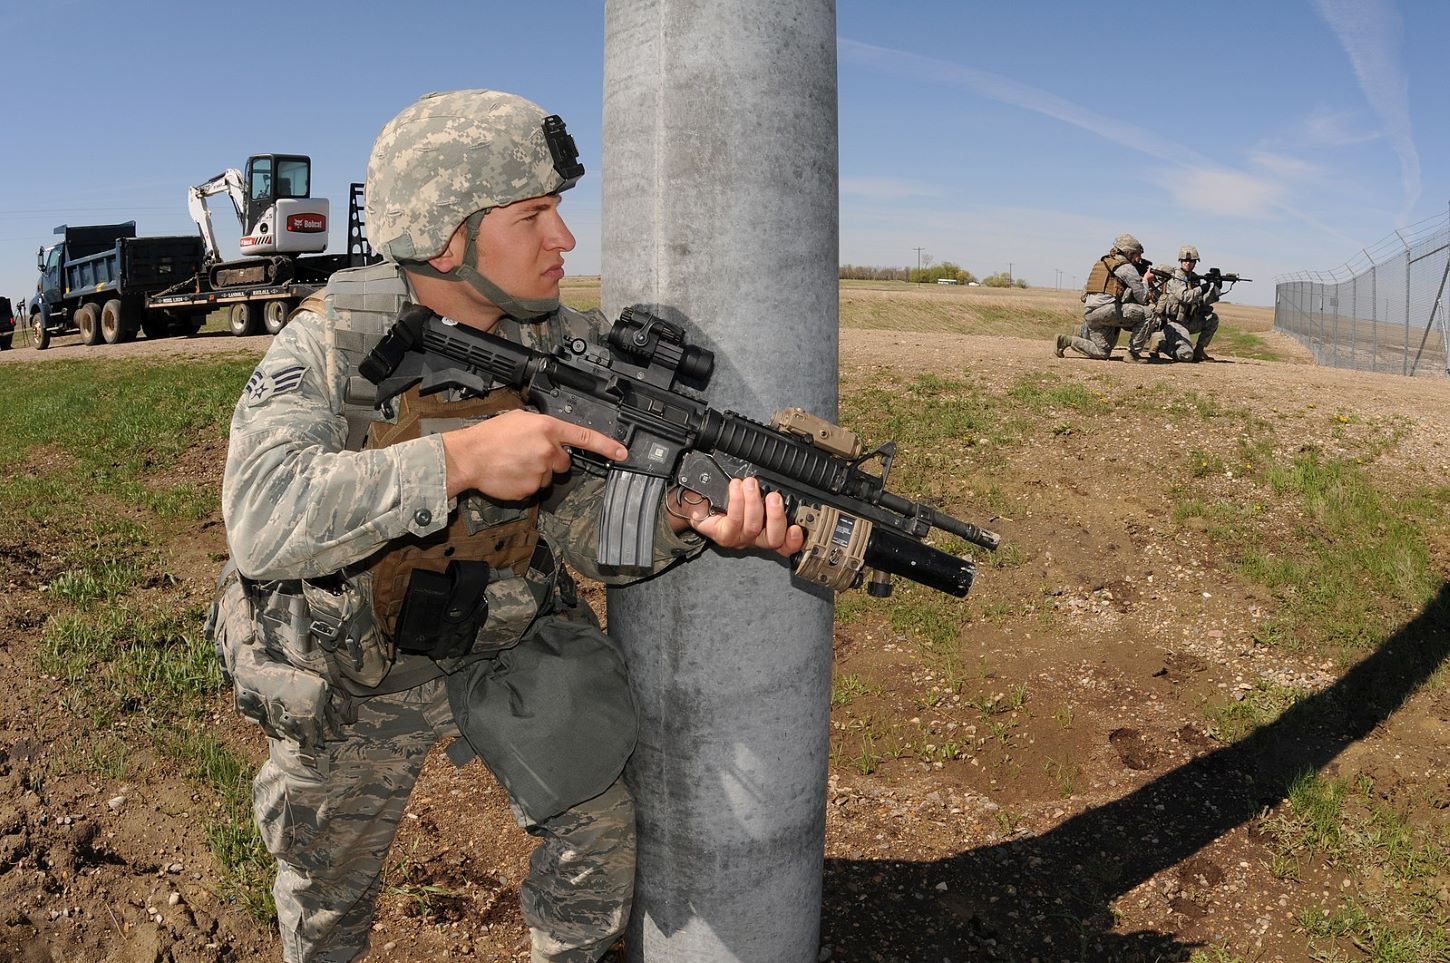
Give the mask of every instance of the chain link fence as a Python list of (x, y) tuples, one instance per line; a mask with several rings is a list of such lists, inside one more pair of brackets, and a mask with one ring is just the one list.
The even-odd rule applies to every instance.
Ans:
[(1319, 364), (1407, 375), (1450, 375), (1450, 320), (1446, 317), (1447, 278), (1450, 274), (1450, 215), (1450, 211), (1396, 232), (1338, 268), (1323, 272), (1297, 272), (1276, 278), (1275, 328), (1293, 336), (1311, 351)]

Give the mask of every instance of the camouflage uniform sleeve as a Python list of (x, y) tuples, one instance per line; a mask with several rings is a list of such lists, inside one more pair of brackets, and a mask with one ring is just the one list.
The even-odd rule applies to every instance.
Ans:
[(1165, 293), (1167, 300), (1167, 312), (1170, 317), (1187, 319), (1203, 303), (1203, 294), (1199, 285), (1191, 284), (1181, 272), (1176, 272), (1165, 284)]
[(300, 312), (276, 338), (250, 380), (233, 414), (222, 496), (229, 549), (242, 574), (257, 579), (309, 578), (330, 574), (366, 557), (387, 541), (405, 534), (425, 535), (446, 526), (449, 509), (442, 439), (435, 435), (372, 451), (346, 451), (347, 423), (340, 407), (347, 370), (328, 349), (323, 319), (310, 312)]
[(692, 531), (677, 535), (670, 526), (670, 518), (662, 503), (656, 522), (652, 565), (646, 570), (624, 570), (602, 567), (597, 563), (598, 522), (605, 482), (601, 475), (586, 471), (576, 464), (568, 481), (556, 485), (542, 507), (539, 519), (540, 530), (569, 566), (586, 578), (613, 585), (628, 584), (663, 570), (683, 558), (692, 557), (702, 552), (705, 539)]
[(1145, 305), (1149, 304), (1146, 287), (1138, 270), (1131, 262), (1121, 265), (1114, 271), (1114, 275), (1126, 286), (1127, 290), (1122, 299), (1125, 303), (1130, 302)]

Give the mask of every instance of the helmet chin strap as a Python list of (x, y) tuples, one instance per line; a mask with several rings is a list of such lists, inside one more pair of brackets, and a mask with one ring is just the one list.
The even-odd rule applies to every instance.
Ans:
[(473, 266), (477, 259), (477, 241), (482, 219), (486, 211), (479, 211), (471, 215), (465, 222), (466, 247), (462, 261), (448, 272), (441, 272), (426, 262), (409, 264), (407, 268), (421, 274), (443, 280), (466, 283), (509, 316), (522, 321), (536, 320), (558, 309), (560, 304), (559, 297), (532, 299), (517, 298), (507, 293), (483, 275)]

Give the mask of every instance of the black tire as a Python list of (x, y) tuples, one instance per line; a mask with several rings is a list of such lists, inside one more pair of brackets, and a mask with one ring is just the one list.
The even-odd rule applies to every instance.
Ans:
[(49, 347), (51, 339), (50, 332), (45, 323), (44, 316), (41, 312), (37, 311), (30, 314), (30, 329), (36, 350), (44, 350)]
[(0, 335), (0, 350), (10, 350), (12, 346), (13, 336), (13, 332), (10, 334)]
[(153, 311), (143, 311), (140, 321), (140, 329), (148, 340), (158, 340), (171, 336), (173, 315), (169, 312)]
[(267, 333), (271, 335), (276, 335), (285, 327), (291, 306), (287, 300), (271, 300), (264, 303), (264, 326)]
[(102, 338), (107, 344), (114, 344), (121, 343), (131, 340), (132, 335), (128, 320), (128, 313), (119, 299), (110, 299), (102, 306), (100, 314), (100, 327)]
[(187, 337), (195, 337), (206, 323), (209, 312), (201, 311), (185, 315), (180, 323), (180, 329), (182, 334)]
[(88, 346), (94, 346), (100, 344), (102, 340), (99, 312), (95, 304), (86, 304), (77, 310), (74, 316), (74, 322), (80, 333), (82, 343)]
[(256, 334), (260, 327), (260, 313), (259, 306), (253, 302), (240, 302), (232, 305), (229, 311), (229, 325), (233, 335), (239, 337), (250, 336)]

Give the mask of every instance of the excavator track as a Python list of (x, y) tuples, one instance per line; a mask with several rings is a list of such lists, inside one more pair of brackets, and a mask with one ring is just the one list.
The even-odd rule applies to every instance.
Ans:
[(294, 272), (294, 258), (280, 256), (276, 257), (247, 259), (217, 263), (210, 268), (210, 282), (213, 288), (219, 289), (258, 284), (278, 284), (293, 280)]

